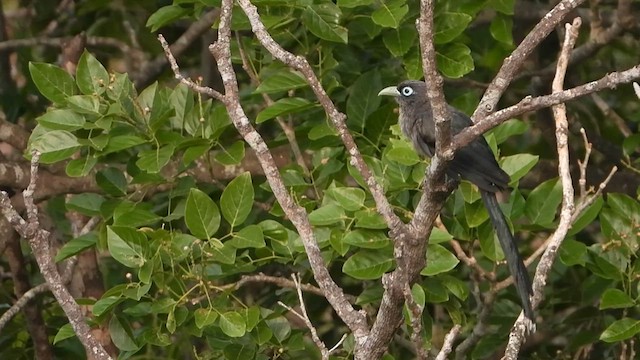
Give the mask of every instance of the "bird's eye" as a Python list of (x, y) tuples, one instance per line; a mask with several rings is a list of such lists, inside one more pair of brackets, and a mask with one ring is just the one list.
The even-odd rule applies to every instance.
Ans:
[(401, 94), (406, 97), (411, 95), (415, 92), (414, 91), (410, 86), (409, 88), (408, 86), (401, 89)]

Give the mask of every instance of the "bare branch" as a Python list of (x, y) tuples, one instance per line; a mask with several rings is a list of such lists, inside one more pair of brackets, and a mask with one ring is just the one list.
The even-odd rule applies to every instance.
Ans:
[[(552, 107), (556, 124), (556, 141), (559, 163), (558, 167), (562, 188), (562, 203), (559, 223), (551, 238), (553, 239), (540, 260), (534, 280), (533, 285), (534, 292), (532, 301), (532, 305), (536, 308), (542, 297), (547, 275), (555, 259), (557, 251), (570, 228), (575, 207), (574, 200), (574, 190), (569, 167), (568, 131), (568, 122), (566, 114), (566, 107), (563, 103)], [(576, 18), (572, 24), (566, 24), (565, 40), (559, 57), (556, 74), (552, 86), (552, 92), (557, 93), (562, 91), (566, 72), (573, 47), (578, 36), (581, 23), (581, 18)], [(505, 359), (517, 359), (519, 351), (525, 340), (527, 324), (525, 316), (521, 313), (509, 336), (509, 341), (505, 354)]]
[(308, 316), (305, 305), (302, 290), (300, 284), (300, 280), (298, 275), (292, 274), (291, 276), (296, 288), (300, 305), (301, 313), (298, 312), (293, 309), (280, 301), (277, 303), (284, 307), (302, 320), (310, 331), (312, 339), (320, 351), (322, 356), (322, 360), (328, 360), (331, 353), (329, 350), (319, 337), (316, 330)]
[(0, 206), (4, 215), (20, 235), (27, 239), (43, 276), (45, 280), (68, 319), (77, 337), (83, 345), (88, 356), (98, 359), (112, 359), (100, 343), (91, 333), (91, 329), (87, 324), (81, 309), (67, 289), (61, 276), (51, 256), (50, 245), (50, 233), (39, 226), (37, 208), (33, 199), (37, 178), (39, 153), (34, 151), (31, 164), (31, 179), (27, 188), (23, 193), (28, 222), (23, 219), (15, 210), (5, 192), (0, 192)]
[(461, 325), (456, 324), (450, 330), (445, 337), (444, 342), (435, 360), (446, 360), (451, 352), (453, 348), (453, 344), (455, 340), (459, 334), (461, 329)]
[(483, 122), (488, 115), (495, 111), (497, 105), (502, 95), (524, 63), (524, 60), (530, 55), (537, 45), (545, 39), (564, 18), (570, 12), (586, 0), (562, 0), (550, 11), (541, 20), (527, 35), (514, 51), (504, 60), (503, 64), (495, 77), (489, 86), (474, 113), (472, 118), (476, 123)]
[(566, 90), (548, 95), (536, 97), (526, 97), (517, 104), (498, 111), (492, 114), (487, 116), (481, 121), (476, 120), (476, 124), (463, 130), (454, 137), (452, 147), (454, 151), (468, 144), (481, 134), (509, 119), (516, 117), (522, 114), (565, 102), (586, 95), (605, 89), (609, 89), (614, 88), (620, 84), (628, 83), (640, 77), (640, 65), (635, 66), (622, 72), (612, 72), (597, 80)]

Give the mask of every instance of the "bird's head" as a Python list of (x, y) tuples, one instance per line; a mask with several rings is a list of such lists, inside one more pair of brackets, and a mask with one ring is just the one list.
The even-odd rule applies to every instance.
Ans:
[(399, 104), (401, 108), (406, 107), (420, 108), (420, 107), (429, 105), (426, 92), (426, 83), (422, 81), (408, 80), (400, 83), (399, 85), (387, 87), (381, 90), (378, 94), (378, 96), (393, 96)]

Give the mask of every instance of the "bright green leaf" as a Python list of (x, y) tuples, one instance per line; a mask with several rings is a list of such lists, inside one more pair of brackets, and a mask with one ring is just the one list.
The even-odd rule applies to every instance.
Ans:
[(78, 92), (74, 79), (66, 71), (59, 67), (51, 64), (34, 62), (29, 62), (29, 70), (34, 83), (42, 95), (54, 103), (60, 104), (64, 104), (67, 98), (77, 94)]
[(220, 214), (217, 206), (209, 196), (200, 190), (196, 189), (191, 189), (187, 201), (185, 212), (185, 221), (187, 226), (193, 235), (201, 239), (207, 239), (212, 238), (215, 233), (218, 229), (220, 224)]
[(222, 194), (220, 200), (220, 205), (222, 214), (227, 221), (231, 224), (232, 228), (244, 222), (251, 211), (254, 199), (254, 189), (252, 183), (251, 175), (249, 172), (245, 172), (238, 176), (227, 185)]

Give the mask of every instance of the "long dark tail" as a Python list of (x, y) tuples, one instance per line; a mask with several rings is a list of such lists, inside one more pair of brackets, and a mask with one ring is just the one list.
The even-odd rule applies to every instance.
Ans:
[(527, 270), (521, 257), (516, 243), (510, 230), (507, 222), (499, 206), (495, 193), (480, 190), (481, 196), (485, 206), (488, 212), (502, 248), (510, 271), (515, 280), (515, 286), (520, 297), (525, 316), (534, 322), (534, 315), (530, 300), (530, 296), (532, 293), (532, 285)]

